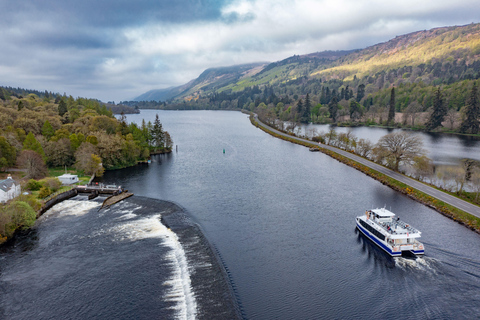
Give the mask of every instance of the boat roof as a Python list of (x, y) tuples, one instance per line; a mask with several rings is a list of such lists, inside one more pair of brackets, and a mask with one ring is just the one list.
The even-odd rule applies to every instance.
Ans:
[(381, 217), (392, 217), (396, 215), (392, 212), (384, 208), (380, 208), (369, 210)]

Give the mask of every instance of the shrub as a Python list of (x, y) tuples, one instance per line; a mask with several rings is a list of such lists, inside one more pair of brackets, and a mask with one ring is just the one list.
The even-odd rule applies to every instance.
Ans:
[(4, 234), (0, 238), (11, 237), (17, 229), (25, 230), (29, 228), (34, 225), (36, 218), (36, 213), (29, 204), (23, 201), (14, 201), (7, 206), (2, 210), (2, 214), (7, 221), (8, 221), (3, 230)]
[(56, 177), (49, 177), (42, 180), (44, 186), (48, 188), (53, 192), (57, 191), (62, 185), (62, 184), (58, 178)]
[(45, 186), (43, 186), (40, 190), (38, 196), (40, 198), (45, 198), (51, 194), (52, 194), (52, 193), (51, 189)]
[(26, 188), (31, 191), (38, 191), (42, 187), (42, 183), (36, 180), (32, 179), (30, 179), (27, 183)]

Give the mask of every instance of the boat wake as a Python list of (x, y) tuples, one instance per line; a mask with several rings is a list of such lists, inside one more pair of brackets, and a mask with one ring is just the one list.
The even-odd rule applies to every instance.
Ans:
[(395, 266), (401, 269), (406, 270), (417, 270), (431, 272), (436, 274), (438, 269), (438, 264), (439, 262), (435, 259), (428, 257), (423, 256), (421, 257), (412, 258), (400, 257), (394, 257)]

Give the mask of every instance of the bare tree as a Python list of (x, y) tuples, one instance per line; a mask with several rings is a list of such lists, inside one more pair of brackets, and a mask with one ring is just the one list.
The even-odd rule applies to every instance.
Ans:
[(389, 166), (394, 170), (398, 172), (400, 164), (413, 164), (415, 157), (421, 156), (426, 153), (423, 148), (423, 144), (420, 138), (403, 131), (389, 133), (381, 138), (376, 145), (380, 154), (383, 154), (383, 159), (386, 163)]
[(446, 119), (448, 122), (451, 130), (453, 130), (455, 124), (459, 118), (458, 112), (454, 109), (449, 109), (446, 116)]
[(48, 171), (45, 163), (41, 155), (36, 152), (32, 150), (23, 150), (20, 155), (17, 161), (18, 166), (26, 169), (26, 178), (39, 179), (45, 177)]
[(434, 171), (434, 167), (432, 162), (429, 158), (424, 155), (422, 155), (414, 158), (414, 162), (413, 166), (415, 170), (414, 176), (421, 181), (423, 181), (428, 177), (432, 177)]
[(422, 107), (418, 102), (414, 101), (415, 102), (410, 103), (408, 107), (406, 108), (404, 112), (405, 122), (407, 122), (410, 118), (411, 122), (411, 124), (412, 128), (415, 124), (415, 121), (418, 115), (418, 113), (422, 111)]
[(371, 141), (367, 139), (363, 139), (362, 137), (356, 144), (355, 151), (355, 153), (361, 156), (362, 157), (369, 158), (373, 148), (373, 145)]

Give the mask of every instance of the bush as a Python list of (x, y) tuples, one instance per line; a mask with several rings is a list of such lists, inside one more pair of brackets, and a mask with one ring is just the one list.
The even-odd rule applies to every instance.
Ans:
[(36, 211), (40, 210), (42, 206), (42, 204), (35, 195), (25, 195), (21, 194), (17, 199), (19, 201), (23, 201), (27, 203)]
[(36, 213), (29, 204), (23, 201), (15, 201), (4, 207), (1, 211), (1, 215), (2, 221), (6, 222), (1, 231), (4, 233), (0, 235), (0, 241), (5, 241), (7, 238), (12, 236), (17, 229), (25, 230), (33, 226), (36, 220)]
[(62, 185), (62, 184), (58, 178), (56, 177), (49, 177), (42, 180), (44, 186), (52, 190), (50, 191), (53, 192), (54, 192), (58, 190)]
[(27, 183), (26, 188), (31, 191), (38, 191), (42, 187), (42, 183), (36, 180), (32, 179), (30, 179)]
[(51, 194), (52, 194), (52, 190), (49, 188), (45, 186), (43, 186), (40, 190), (38, 196), (38, 197), (43, 199), (44, 198), (45, 198)]

